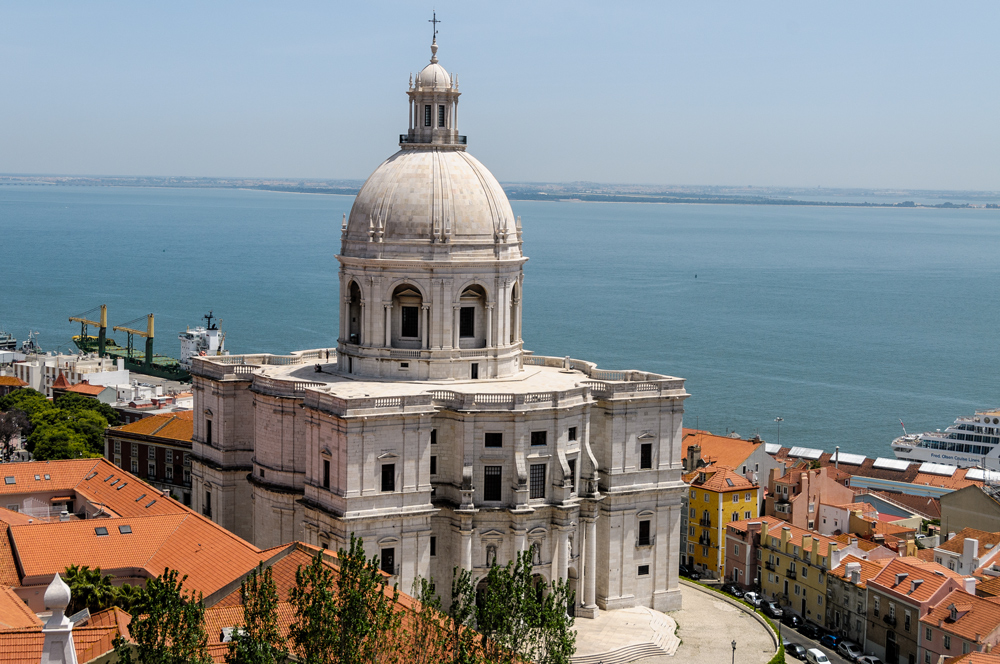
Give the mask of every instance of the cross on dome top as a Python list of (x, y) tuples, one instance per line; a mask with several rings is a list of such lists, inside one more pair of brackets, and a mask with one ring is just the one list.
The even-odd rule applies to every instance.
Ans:
[(435, 65), (438, 61), (436, 54), (438, 49), (436, 42), (436, 36), (438, 32), (437, 24), (443, 21), (436, 19), (436, 10), (433, 13), (433, 18), (427, 21), (433, 23), (433, 32), (431, 49), (432, 53), (432, 57), (430, 62)]

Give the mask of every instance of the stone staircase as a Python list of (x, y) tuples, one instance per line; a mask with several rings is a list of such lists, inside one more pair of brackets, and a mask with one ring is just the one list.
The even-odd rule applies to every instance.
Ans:
[(629, 609), (623, 609), (615, 613), (626, 612), (637, 614), (636, 617), (649, 622), (647, 630), (650, 634), (650, 639), (645, 642), (632, 644), (604, 652), (577, 656), (572, 659), (572, 664), (625, 664), (647, 657), (667, 655), (672, 655), (676, 650), (679, 644), (679, 638), (675, 635), (676, 625), (675, 621), (664, 614), (645, 607), (636, 607)]

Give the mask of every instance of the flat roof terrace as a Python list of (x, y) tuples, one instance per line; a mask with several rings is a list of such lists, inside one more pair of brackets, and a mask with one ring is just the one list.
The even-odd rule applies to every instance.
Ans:
[(253, 391), (274, 396), (303, 397), (307, 405), (341, 416), (429, 411), (444, 408), (452, 410), (528, 410), (575, 405), (593, 397), (602, 399), (655, 397), (686, 398), (684, 379), (645, 372), (600, 370), (591, 362), (526, 354), (523, 358), (523, 370), (513, 377), (471, 380), (411, 381), (355, 376), (338, 373), (335, 361), (329, 361), (326, 349), (300, 351), (287, 356), (263, 355), (237, 355), (195, 358), (192, 374), (215, 379), (251, 381)]

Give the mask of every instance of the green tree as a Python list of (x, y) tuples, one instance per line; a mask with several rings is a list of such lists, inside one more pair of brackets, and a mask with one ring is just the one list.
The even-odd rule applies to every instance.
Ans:
[(323, 556), (324, 551), (320, 551), (306, 567), (300, 566), (296, 573), (296, 584), (290, 591), (289, 598), (295, 612), (295, 621), (290, 625), (289, 637), (301, 662), (305, 664), (331, 664), (337, 661), (336, 656), (337, 633), (336, 626), (337, 610), (333, 585), (335, 572), (324, 563)]
[(112, 605), (134, 615), (141, 612), (145, 597), (144, 591), (142, 587), (126, 584), (124, 584), (115, 588), (115, 596)]
[(91, 569), (87, 566), (70, 565), (65, 569), (64, 580), (70, 588), (72, 599), (67, 611), (68, 616), (87, 608), (93, 613), (113, 606), (117, 593), (110, 575), (103, 575), (99, 567)]
[(27, 441), (27, 447), (36, 460), (55, 460), (99, 456), (91, 452), (86, 437), (78, 433), (64, 423), (46, 424), (37, 426)]
[(576, 633), (574, 627), (575, 618), (570, 614), (575, 605), (575, 594), (569, 587), (567, 582), (558, 580), (549, 584), (548, 592), (544, 594), (540, 615), (538, 638), (537, 661), (541, 664), (569, 664), (576, 650)]
[(213, 664), (207, 650), (207, 635), (204, 624), (204, 608), (201, 596), (182, 588), (186, 577), (178, 579), (178, 571), (167, 568), (161, 576), (147, 581), (142, 614), (133, 617), (129, 627), (134, 646), (120, 637), (115, 640), (115, 651), (121, 664)]
[(241, 583), (241, 601), (244, 611), (243, 625), (230, 642), (226, 660), (227, 664), (276, 664), (286, 661), (288, 657), (285, 641), (278, 626), (277, 619), (278, 594), (270, 566), (265, 569), (262, 564)]
[(471, 572), (455, 566), (451, 592), (451, 603), (449, 609), (449, 616), (451, 620), (451, 640), (452, 660), (453, 664), (478, 664), (481, 660), (478, 655), (479, 650), (476, 645), (477, 634), (474, 629), (476, 616), (476, 601), (474, 587), (472, 581)]
[(71, 392), (67, 392), (62, 394), (54, 400), (54, 405), (60, 409), (67, 412), (88, 411), (94, 411), (103, 417), (109, 426), (117, 426), (120, 422), (120, 417), (117, 411), (109, 405), (97, 400), (97, 399), (80, 394)]
[(27, 388), (15, 390), (0, 398), (0, 411), (8, 411), (14, 409), (20, 410), (26, 413), (29, 418), (33, 420), (37, 412), (53, 409), (54, 405), (47, 398), (44, 394), (33, 389)]
[(408, 664), (436, 664), (440, 662), (446, 662), (449, 656), (450, 636), (447, 616), (441, 610), (441, 602), (435, 591), (434, 581), (419, 577), (414, 580), (412, 595), (419, 603), (408, 624), (407, 637), (403, 645), (404, 659)]

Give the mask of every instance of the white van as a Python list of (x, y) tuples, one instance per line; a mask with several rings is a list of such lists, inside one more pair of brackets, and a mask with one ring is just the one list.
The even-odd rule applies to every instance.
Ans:
[(821, 650), (814, 648), (806, 650), (806, 661), (811, 664), (830, 664), (829, 658)]

